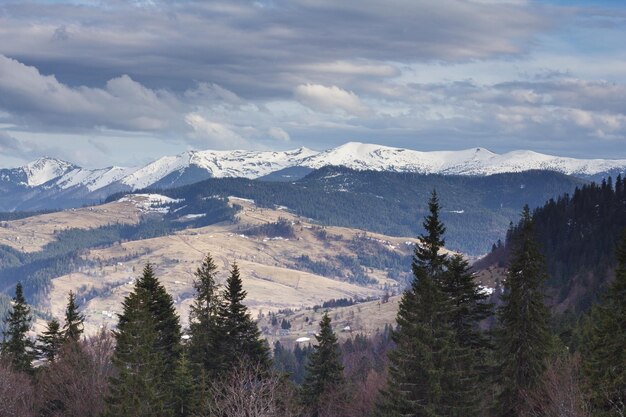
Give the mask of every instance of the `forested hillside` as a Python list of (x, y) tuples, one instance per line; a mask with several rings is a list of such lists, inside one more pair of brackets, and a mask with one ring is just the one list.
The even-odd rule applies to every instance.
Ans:
[[(615, 265), (615, 248), (626, 230), (626, 185), (619, 175), (614, 183), (611, 178), (598, 184), (594, 183), (577, 188), (574, 192), (550, 200), (544, 205), (533, 212), (536, 237), (547, 261), (549, 278), (547, 285), (551, 296), (550, 303), (561, 305), (561, 309), (572, 308), (582, 311), (587, 309), (603, 290), (604, 286), (612, 278)], [(508, 232), (504, 246), (496, 250), (476, 265), (479, 269), (495, 264), (506, 265), (514, 240), (520, 232), (518, 224)]]

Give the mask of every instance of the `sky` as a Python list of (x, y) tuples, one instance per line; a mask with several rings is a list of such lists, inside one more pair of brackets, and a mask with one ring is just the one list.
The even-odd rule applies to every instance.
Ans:
[(499, 153), (520, 149), (581, 158), (626, 158), (626, 1), (529, 0), (261, 0), (257, 1), (63, 0), (0, 0), (0, 167), (15, 167), (41, 156), (53, 156), (90, 168), (114, 165), (137, 166), (157, 158), (194, 149), (293, 149), (302, 146), (320, 150), (355, 141), (422, 150), (448, 150), (484, 147)]

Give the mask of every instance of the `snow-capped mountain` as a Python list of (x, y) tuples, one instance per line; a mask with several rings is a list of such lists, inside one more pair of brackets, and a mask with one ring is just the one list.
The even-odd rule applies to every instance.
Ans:
[(90, 170), (53, 158), (41, 158), (20, 168), (0, 169), (0, 211), (25, 210), (74, 207), (103, 200), (109, 195), (121, 191), (132, 191), (145, 188), (166, 188), (184, 185), (210, 178), (236, 177), (257, 178), (285, 168), (301, 165), (302, 161), (318, 153), (306, 148), (300, 148), (289, 151), (190, 151), (174, 156), (163, 157), (143, 167), (137, 168), (112, 167)]
[(54, 179), (62, 176), (68, 172), (78, 168), (70, 163), (56, 159), (44, 157), (29, 163), (21, 168), (26, 176), (26, 185), (33, 187), (44, 184)]
[[(270, 151), (191, 151), (175, 156), (163, 157), (125, 177), (121, 182), (133, 189), (140, 189), (160, 183), (170, 183), (174, 181), (180, 184), (183, 177), (192, 176), (199, 180), (212, 177), (219, 178), (230, 177), (257, 178), (285, 168), (300, 165), (304, 160), (318, 153), (306, 148), (300, 148), (295, 150), (278, 152)], [(195, 170), (195, 174), (190, 175)]]
[(305, 160), (302, 164), (316, 169), (327, 165), (343, 166), (358, 170), (368, 170), (453, 175), (487, 175), (534, 170), (556, 171), (568, 175), (575, 175), (588, 178), (615, 171), (622, 172), (626, 171), (626, 160), (607, 160), (597, 159), (589, 160), (560, 157), (542, 154), (531, 151), (514, 151), (503, 154), (497, 154), (483, 148), (476, 148), (458, 151), (441, 151), (423, 152), (406, 149), (354, 142), (350, 142), (341, 146), (320, 153)]
[(424, 152), (378, 145), (352, 142), (319, 153), (306, 148), (287, 151), (190, 151), (174, 156), (165, 156), (141, 168), (112, 167), (100, 169), (85, 169), (71, 163), (51, 158), (41, 158), (20, 168), (0, 169), (0, 211), (74, 207), (99, 201), (116, 192), (123, 191), (132, 191), (145, 188), (167, 188), (188, 184), (210, 178), (239, 177), (253, 179), (297, 169), (298, 174), (294, 176), (282, 175), (290, 180), (311, 170), (327, 166), (342, 166), (357, 170), (368, 170), (430, 174), (482, 176), (500, 173), (521, 172), (532, 170), (548, 170), (589, 179), (596, 179), (626, 171), (626, 160), (589, 160), (559, 157), (528, 151), (515, 151), (503, 154), (497, 154), (483, 148), (474, 148), (465, 150)]

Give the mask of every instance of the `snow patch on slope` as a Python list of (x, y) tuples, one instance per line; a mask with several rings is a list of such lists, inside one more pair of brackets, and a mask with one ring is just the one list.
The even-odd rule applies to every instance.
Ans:
[(85, 186), (90, 191), (94, 191), (103, 188), (124, 178), (136, 171), (138, 168), (132, 168), (118, 167), (114, 166), (108, 168), (92, 170), (77, 168), (60, 177), (55, 183), (58, 186), (63, 189), (70, 188), (76, 186)]
[(170, 209), (168, 205), (178, 203), (184, 201), (183, 199), (175, 199), (159, 194), (129, 194), (119, 199), (118, 202), (131, 202), (141, 211), (145, 213), (159, 213), (164, 214), (169, 213)]

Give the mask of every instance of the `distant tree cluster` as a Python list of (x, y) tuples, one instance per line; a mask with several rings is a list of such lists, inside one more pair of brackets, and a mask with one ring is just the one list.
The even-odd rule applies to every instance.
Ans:
[(275, 222), (265, 223), (245, 230), (244, 233), (250, 236), (262, 236), (270, 238), (276, 238), (278, 237), (286, 239), (295, 239), (295, 231), (291, 221), (284, 218), (280, 218)]

